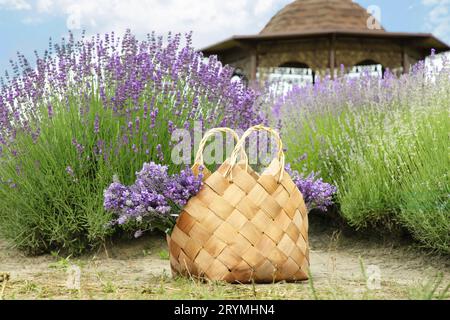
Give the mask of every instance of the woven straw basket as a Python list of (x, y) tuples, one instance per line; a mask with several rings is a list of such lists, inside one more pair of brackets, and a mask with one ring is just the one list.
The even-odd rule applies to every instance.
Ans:
[[(247, 130), (237, 144), (230, 158), (214, 173), (204, 172), (204, 185), (201, 191), (189, 201), (179, 217), (172, 233), (168, 238), (171, 268), (174, 275), (182, 275), (236, 283), (269, 283), (281, 281), (299, 281), (308, 279), (309, 257), (308, 232), (308, 219), (306, 206), (302, 195), (284, 168), (284, 156), (282, 143), (277, 132), (262, 126), (256, 126)], [(267, 131), (275, 137), (279, 150), (277, 156), (260, 176), (248, 166), (248, 160), (245, 154), (245, 141), (253, 131)], [(208, 138), (219, 132), (231, 132), (237, 141), (238, 135), (229, 128), (218, 128), (208, 132), (201, 142), (193, 169), (194, 171), (204, 164), (202, 153)], [(241, 154), (241, 161), (236, 160)]]

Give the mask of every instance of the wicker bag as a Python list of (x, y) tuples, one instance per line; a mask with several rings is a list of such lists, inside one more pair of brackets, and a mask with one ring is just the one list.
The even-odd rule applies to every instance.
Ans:
[[(203, 189), (188, 202), (178, 219), (173, 231), (168, 239), (172, 272), (183, 275), (237, 283), (270, 283), (280, 281), (299, 281), (308, 279), (309, 258), (307, 210), (302, 195), (284, 168), (284, 156), (282, 143), (277, 132), (262, 126), (256, 126), (247, 130), (237, 144), (230, 158), (222, 164), (216, 172), (205, 174)], [(246, 138), (254, 131), (267, 131), (275, 137), (279, 150), (277, 156), (260, 176), (250, 168), (244, 151)], [(210, 131), (205, 136), (199, 149), (200, 154), (203, 150), (204, 144), (211, 135)], [(202, 156), (198, 156), (194, 169), (202, 164)], [(215, 129), (214, 133), (225, 130), (230, 133), (230, 129)], [(237, 160), (240, 153), (242, 162)]]

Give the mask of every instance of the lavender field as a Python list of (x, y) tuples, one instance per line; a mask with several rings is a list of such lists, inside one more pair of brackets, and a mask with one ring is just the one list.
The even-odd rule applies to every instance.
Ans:
[[(445, 60), (443, 67), (433, 68), (433, 55), (429, 64), (418, 63), (409, 74), (398, 77), (388, 72), (383, 79), (364, 74), (357, 78), (349, 78), (342, 74), (334, 80), (324, 76), (313, 85), (295, 87), (284, 93), (270, 91), (270, 86), (247, 85), (239, 81), (231, 81), (234, 69), (223, 65), (214, 57), (206, 59), (191, 46), (191, 35), (171, 35), (164, 39), (150, 34), (146, 40), (137, 40), (130, 31), (120, 36), (113, 33), (77, 40), (71, 35), (31, 61), (19, 54), (12, 73), (2, 78), (0, 84), (0, 236), (16, 255), (25, 254), (27, 259), (44, 254), (51, 254), (66, 267), (63, 257), (74, 256), (90, 265), (85, 255), (104, 250), (107, 257), (113, 243), (127, 243), (147, 232), (147, 239), (157, 243), (171, 223), (171, 214), (199, 190), (200, 183), (184, 165), (174, 165), (170, 159), (174, 143), (170, 136), (179, 128), (196, 134), (194, 124), (200, 122), (202, 131), (221, 126), (244, 130), (253, 125), (264, 124), (279, 129), (285, 146), (289, 170), (307, 202), (311, 218), (345, 231), (367, 244), (373, 235), (393, 237), (392, 248), (398, 244), (418, 254), (428, 254), (438, 261), (435, 272), (446, 268), (450, 251), (450, 160), (449, 156), (450, 62)], [(320, 235), (314, 243), (320, 252), (329, 252), (321, 241), (330, 237)], [(335, 297), (336, 293), (322, 282), (319, 286), (326, 297)], [(348, 261), (359, 268), (358, 257), (365, 252), (361, 248)], [(188, 286), (165, 278), (160, 286)], [(227, 288), (214, 288), (214, 295), (228, 294)], [(411, 289), (396, 296), (407, 297), (418, 293)], [(158, 245), (159, 258), (164, 259), (165, 245)], [(375, 251), (381, 256), (388, 254), (379, 245)], [(317, 253), (318, 261), (329, 258)], [(244, 298), (252, 295), (243, 289)], [(209, 297), (203, 292), (196, 292), (201, 297)], [(262, 297), (271, 296), (263, 289)], [(396, 283), (391, 290), (400, 290)], [(428, 294), (432, 288), (421, 289)]]
[(220, 126), (247, 128), (264, 120), (255, 103), (256, 93), (241, 84), (230, 81), (233, 69), (224, 67), (215, 59), (206, 60), (190, 46), (190, 35), (169, 35), (166, 45), (162, 39), (150, 35), (146, 41), (139, 41), (129, 32), (120, 38), (108, 33), (102, 37), (75, 41), (72, 37), (51, 47), (43, 57), (37, 57), (34, 70), (24, 56), (14, 66), (15, 74), (3, 80), (0, 102), (1, 122), (0, 141), (2, 150), (0, 172), (1, 181), (0, 228), (4, 236), (14, 241), (15, 246), (36, 253), (60, 249), (79, 253), (102, 242), (115, 231), (105, 227), (114, 217), (103, 208), (103, 192), (117, 175), (122, 183), (130, 184), (145, 162), (154, 161), (161, 164), (170, 164), (171, 174), (181, 168), (171, 164), (171, 134), (177, 127), (192, 130), (194, 121), (200, 121), (205, 129)]
[[(450, 159), (448, 155), (450, 124), (449, 120), (450, 102), (450, 64), (444, 55), (443, 68), (438, 67), (438, 58), (432, 54), (429, 65), (422, 62), (413, 67), (411, 73), (399, 77), (387, 73), (382, 80), (365, 73), (359, 78), (350, 79), (343, 76), (336, 80), (325, 79), (314, 86), (295, 88), (282, 97), (277, 98), (272, 109), (274, 122), (279, 123), (287, 144), (290, 160), (299, 169), (319, 172), (324, 179), (334, 183), (338, 188), (337, 199), (342, 217), (352, 226), (358, 229), (382, 229), (393, 230), (403, 228), (424, 246), (448, 254), (450, 249)], [(295, 161), (302, 155), (302, 161)]]

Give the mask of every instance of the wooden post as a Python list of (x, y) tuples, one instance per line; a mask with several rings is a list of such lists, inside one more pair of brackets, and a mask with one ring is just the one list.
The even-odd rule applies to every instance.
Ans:
[(330, 41), (329, 60), (330, 71), (331, 75), (331, 79), (334, 79), (335, 75), (335, 49), (336, 35), (334, 34), (332, 34)]
[(257, 79), (258, 63), (259, 63), (258, 59), (257, 44), (251, 44), (243, 42), (238, 42), (238, 46), (242, 49), (249, 58), (249, 66), (248, 70), (245, 71), (246, 75), (249, 82), (256, 81)]
[(256, 50), (253, 50), (251, 55), (250, 58), (250, 79), (248, 79), (252, 82), (257, 80), (258, 61), (257, 53)]
[(402, 47), (402, 60), (403, 74), (405, 74), (409, 73), (410, 69), (410, 66), (409, 57), (407, 53), (404, 44)]

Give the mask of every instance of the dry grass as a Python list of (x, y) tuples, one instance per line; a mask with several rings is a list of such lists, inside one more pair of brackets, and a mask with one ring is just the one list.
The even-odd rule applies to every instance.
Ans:
[[(311, 233), (312, 259), (312, 280), (300, 283), (279, 283), (268, 285), (233, 285), (217, 282), (202, 282), (184, 278), (172, 278), (167, 257), (167, 249), (165, 241), (160, 238), (148, 237), (129, 243), (119, 243), (109, 246), (106, 253), (105, 247), (80, 258), (62, 257), (58, 254), (36, 257), (27, 257), (15, 250), (9, 249), (0, 240), (0, 274), (5, 271), (10, 275), (9, 280), (0, 276), (0, 298), (9, 299), (209, 299), (382, 299), (449, 299), (450, 263), (448, 257), (432, 255), (412, 247), (381, 239), (370, 239), (344, 235), (339, 231), (327, 228), (318, 228), (313, 226)], [(377, 265), (381, 271), (381, 287), (377, 290), (370, 290), (367, 285), (367, 268), (371, 265)], [(72, 265), (81, 269), (81, 285), (79, 290), (69, 290), (66, 284), (68, 275), (67, 271)]]
[[(360, 300), (377, 299), (449, 299), (448, 287), (443, 289), (442, 282), (430, 282), (425, 285), (403, 286), (393, 282), (383, 281), (381, 290), (370, 290), (366, 288), (364, 281), (350, 281), (343, 285), (331, 282), (325, 282), (312, 288), (311, 282), (293, 284), (281, 283), (266, 285), (232, 285), (218, 282), (204, 283), (189, 279), (181, 278), (172, 279), (168, 274), (149, 278), (140, 285), (134, 285), (117, 282), (115, 277), (108, 277), (97, 275), (97, 280), (85, 281), (79, 290), (68, 290), (66, 286), (59, 281), (47, 282), (27, 280), (14, 280), (7, 283), (5, 299), (136, 299), (169, 299), (173, 300), (182, 299), (194, 300), (213, 299), (233, 299), (262, 300), (266, 299), (281, 300), (320, 299), (356, 299)], [(431, 290), (437, 284), (441, 287), (437, 290)]]

